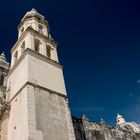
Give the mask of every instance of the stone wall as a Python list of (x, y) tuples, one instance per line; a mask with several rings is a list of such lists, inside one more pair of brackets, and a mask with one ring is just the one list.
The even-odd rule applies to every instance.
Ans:
[(8, 125), (9, 117), (10, 105), (6, 104), (2, 107), (4, 108), (1, 108), (0, 124), (0, 140), (7, 140), (8, 136)]
[(76, 137), (76, 140), (140, 140), (140, 125), (137, 124), (133, 122), (126, 122), (120, 125), (114, 126), (115, 127), (107, 125), (102, 119), (99, 123), (94, 123), (92, 122), (87, 118), (86, 117), (78, 118), (73, 117), (73, 121), (74, 129)]
[(69, 119), (67, 115), (67, 103), (65, 98), (56, 94), (51, 93), (48, 91), (42, 89), (36, 88), (35, 89), (35, 103), (36, 121), (36, 128), (42, 132), (43, 136), (43, 140), (70, 140), (68, 133), (68, 122), (67, 120)]

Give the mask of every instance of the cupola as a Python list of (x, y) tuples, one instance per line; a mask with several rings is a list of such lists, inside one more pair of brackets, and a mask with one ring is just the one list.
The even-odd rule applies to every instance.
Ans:
[(117, 125), (124, 124), (125, 122), (125, 120), (123, 116), (119, 114), (117, 114), (116, 121), (117, 121)]
[(48, 23), (45, 19), (44, 16), (43, 16), (40, 14), (33, 8), (31, 11), (27, 12), (23, 18), (22, 18), (21, 22), (18, 27), (19, 35), (19, 37), (23, 34), (24, 30), (25, 32), (28, 27), (29, 27), (33, 29), (38, 32), (39, 32), (44, 35), (48, 37), (49, 35), (49, 27)]

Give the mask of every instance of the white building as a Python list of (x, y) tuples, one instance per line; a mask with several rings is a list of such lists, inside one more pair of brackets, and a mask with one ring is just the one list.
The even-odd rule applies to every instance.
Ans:
[(35, 9), (33, 9), (26, 13), (18, 27), (18, 39), (14, 46), (12, 47), (11, 52), (11, 65), (10, 69), (8, 73), (7, 80), (6, 102), (3, 108), (1, 118), (3, 118), (1, 122), (1, 140), (75, 140), (75, 138), (70, 112), (68, 105), (68, 101), (63, 75), (63, 66), (59, 63), (57, 53), (57, 45), (51, 37), (48, 23), (43, 16), (38, 13)]

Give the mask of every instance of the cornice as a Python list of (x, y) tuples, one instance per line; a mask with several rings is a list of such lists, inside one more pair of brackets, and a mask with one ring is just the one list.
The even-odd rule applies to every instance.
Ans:
[(63, 69), (63, 66), (59, 63), (51, 59), (50, 59), (47, 57), (43, 55), (28, 48), (27, 48), (20, 57), (17, 61), (12, 67), (9, 71), (8, 73), (8, 77), (12, 74), (14, 70), (18, 67), (21, 62), (25, 57), (27, 54), (31, 54), (30, 55), (35, 57), (41, 60), (53, 65), (61, 69)]

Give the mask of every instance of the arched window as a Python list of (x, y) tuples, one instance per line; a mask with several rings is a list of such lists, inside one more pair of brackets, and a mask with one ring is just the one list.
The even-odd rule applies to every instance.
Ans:
[(47, 50), (47, 55), (50, 59), (51, 57), (51, 46), (48, 45), (46, 46)]
[(40, 41), (37, 39), (35, 39), (35, 50), (36, 52), (40, 52)]

